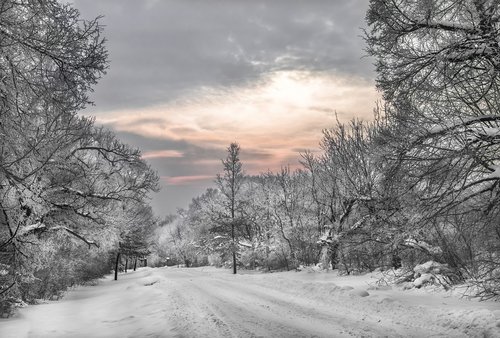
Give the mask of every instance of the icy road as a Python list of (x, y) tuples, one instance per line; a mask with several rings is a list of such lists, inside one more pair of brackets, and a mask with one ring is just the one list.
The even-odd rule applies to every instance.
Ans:
[(232, 275), (228, 270), (209, 268), (184, 269), (180, 268), (145, 268), (120, 275), (118, 281), (113, 281), (110, 276), (100, 281), (97, 286), (80, 287), (68, 293), (62, 300), (24, 308), (16, 318), (0, 320), (0, 337), (231, 337), (500, 337), (500, 303), (461, 300), (446, 293), (434, 294), (421, 290), (403, 291), (385, 287), (378, 287), (374, 275), (344, 277), (331, 273), (294, 272), (263, 274), (256, 273)]

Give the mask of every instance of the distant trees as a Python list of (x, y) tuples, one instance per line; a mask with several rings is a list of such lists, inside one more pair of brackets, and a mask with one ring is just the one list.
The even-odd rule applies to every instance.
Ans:
[(272, 235), (273, 239), (278, 240), (273, 246), (272, 253), (281, 258), (287, 269), (297, 268), (300, 264), (310, 265), (316, 263), (319, 251), (316, 242), (320, 235), (309, 187), (310, 183), (310, 177), (307, 172), (301, 170), (291, 171), (288, 167), (284, 167), (277, 173), (268, 173), (261, 175), (261, 187), (257, 188), (266, 191), (266, 199), (259, 202), (265, 205), (264, 214), (260, 219), (264, 218), (273, 230), (267, 233)]
[(156, 239), (153, 246), (153, 260), (152, 264), (159, 266), (170, 265), (199, 266), (208, 264), (221, 265), (222, 256), (232, 255), (228, 248), (230, 243), (227, 243), (229, 237), (218, 235), (213, 229), (218, 229), (220, 225), (217, 215), (219, 215), (219, 209), (221, 209), (220, 194), (216, 189), (210, 188), (200, 196), (194, 198), (187, 209), (179, 209), (176, 215), (171, 215), (158, 224), (160, 225), (155, 231), (155, 235)]
[[(375, 124), (358, 121), (352, 121), (346, 125), (339, 123), (333, 128), (324, 131), (324, 135), (321, 145), (323, 153), (315, 157), (310, 152), (303, 155), (303, 165), (309, 170), (311, 177), (311, 183), (310, 187), (322, 234), (319, 243), (322, 247), (321, 262), (324, 268), (328, 268), (330, 264), (335, 268), (342, 260), (345, 268), (347, 263), (342, 247), (356, 239), (363, 242), (360, 237), (367, 225), (374, 220), (374, 205), (378, 199), (377, 183), (379, 172), (376, 163), (376, 154), (373, 142)], [(373, 254), (357, 258), (363, 260), (367, 267), (373, 266)], [(349, 252), (352, 257), (354, 252)]]
[(125, 273), (129, 267), (128, 263), (133, 264), (133, 270), (136, 270), (138, 260), (145, 265), (151, 252), (152, 243), (154, 242), (154, 231), (157, 226), (158, 222), (150, 206), (145, 204), (143, 200), (134, 203), (128, 208), (124, 209), (120, 216), (116, 216), (120, 222), (120, 233), (118, 238), (116, 258), (114, 267), (115, 271), (115, 279), (117, 281), (119, 268), (121, 262), (124, 257), (125, 260)]
[[(21, 300), (26, 301), (55, 294), (69, 285), (85, 280), (86, 276), (95, 276), (110, 268), (108, 250), (113, 247), (122, 226), (115, 222), (116, 216), (144, 200), (148, 192), (157, 189), (158, 177), (141, 158), (139, 151), (122, 143), (109, 131), (96, 127), (91, 119), (80, 117), (76, 113), (90, 103), (87, 95), (108, 67), (107, 54), (98, 19), (87, 21), (80, 19), (78, 10), (54, 0), (34, 1), (7, 1), (0, 5), (0, 292), (1, 312), (9, 312), (12, 304)], [(95, 251), (82, 251), (73, 241), (86, 245)], [(94, 266), (95, 261), (104, 263), (104, 268)], [(86, 271), (86, 275), (78, 275), (76, 271)]]
[(338, 124), (324, 131), (320, 153), (305, 153), (302, 157), (304, 170), (292, 171), (286, 167), (277, 173), (271, 172), (252, 177), (243, 175), (239, 163), (239, 146), (232, 144), (224, 161), (224, 174), (217, 178), (218, 190), (212, 189), (195, 199), (183, 218), (191, 249), (204, 248), (193, 252), (218, 254), (223, 263), (227, 262), (228, 240), (235, 270), (237, 247), (241, 265), (249, 268), (288, 269), (320, 263), (321, 268), (333, 267), (345, 273), (394, 268), (400, 281), (412, 281), (414, 266), (432, 260), (447, 266), (445, 283), (468, 282), (482, 298), (500, 297), (500, 230), (499, 226), (500, 176), (499, 48), (500, 4), (494, 1), (478, 0), (459, 1), (371, 0), (367, 16), (368, 28), (365, 33), (369, 53), (376, 58), (378, 87), (384, 95), (384, 102), (376, 107), (374, 121), (354, 121)]

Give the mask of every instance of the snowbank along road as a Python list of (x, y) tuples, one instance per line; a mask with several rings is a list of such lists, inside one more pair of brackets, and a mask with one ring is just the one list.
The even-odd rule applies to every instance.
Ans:
[(296, 272), (263, 274), (255, 273), (233, 275), (227, 270), (211, 268), (184, 269), (172, 268), (143, 269), (120, 275), (117, 282), (108, 277), (95, 286), (80, 287), (68, 293), (61, 301), (32, 306), (22, 309), (16, 318), (0, 320), (0, 337), (232, 337), (500, 337), (500, 304), (493, 302), (479, 302), (456, 298), (446, 294), (431, 294), (422, 290), (404, 291), (377, 286), (374, 275), (337, 277), (336, 273), (318, 273)]

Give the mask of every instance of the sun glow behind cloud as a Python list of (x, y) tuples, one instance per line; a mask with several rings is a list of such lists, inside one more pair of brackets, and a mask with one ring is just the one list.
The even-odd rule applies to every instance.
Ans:
[[(143, 155), (162, 178), (163, 190), (153, 198), (157, 212), (161, 214), (187, 204), (190, 198), (201, 193), (210, 184), (201, 179), (188, 181), (187, 177), (213, 176), (221, 170), (221, 158), (225, 156), (225, 148), (233, 141), (238, 141), (242, 148), (242, 159), (246, 173), (255, 174), (268, 169), (279, 170), (281, 165), (297, 163), (301, 149), (318, 149), (322, 129), (335, 125), (335, 111), (342, 122), (354, 117), (370, 118), (375, 99), (373, 61), (365, 54), (361, 30), (368, 5), (366, 0), (335, 1), (243, 0), (227, 1), (216, 4), (211, 1), (197, 1), (194, 7), (192, 1), (178, 0), (71, 0), (86, 19), (101, 15), (112, 67), (97, 85), (92, 96), (95, 106), (88, 107), (84, 114), (96, 117), (97, 122), (113, 129), (121, 140), (142, 150)], [(173, 177), (180, 177), (175, 185), (171, 185)]]
[[(284, 165), (299, 158), (298, 149), (317, 149), (321, 136), (321, 131), (334, 125), (337, 118), (341, 121), (346, 121), (356, 116), (362, 118), (371, 118), (371, 109), (378, 98), (373, 84), (361, 79), (342, 77), (334, 74), (299, 71), (280, 71), (271, 73), (264, 78), (244, 87), (236, 87), (225, 89), (203, 87), (178, 102), (136, 110), (108, 112), (101, 116), (97, 115), (98, 122), (112, 125), (116, 130), (129, 132), (152, 138), (169, 140), (184, 141), (199, 147), (224, 149), (232, 140), (241, 144), (243, 156), (246, 150), (262, 155), (248, 160), (251, 168), (250, 173), (255, 174), (268, 169), (275, 170)], [(174, 149), (166, 149), (158, 151), (146, 151), (143, 158), (159, 158), (182, 157), (182, 153)]]
[(184, 156), (182, 152), (175, 150), (161, 150), (157, 151), (148, 151), (143, 153), (142, 156), (144, 159), (163, 158), (179, 158)]
[(161, 176), (160, 178), (167, 186), (186, 185), (195, 184), (201, 181), (213, 181), (214, 177), (210, 175), (193, 175), (191, 176), (175, 176), (171, 177), (167, 176)]

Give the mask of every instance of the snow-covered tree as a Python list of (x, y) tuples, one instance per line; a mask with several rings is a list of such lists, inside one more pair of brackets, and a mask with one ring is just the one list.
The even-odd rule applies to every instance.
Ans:
[[(424, 1), (409, 0), (387, 1), (371, 0), (367, 18), (369, 26), (367, 33), (368, 50), (377, 60), (377, 82), (384, 95), (388, 107), (387, 114), (391, 127), (385, 136), (387, 170), (400, 180), (398, 186), (399, 215), (408, 220), (409, 227), (403, 244), (414, 247), (429, 256), (449, 264), (462, 279), (470, 278), (483, 281), (493, 281), (500, 264), (497, 255), (500, 232), (495, 224), (498, 215), (499, 179), (497, 169), (500, 119), (499, 104), (499, 54), (500, 5), (497, 1), (479, 0), (458, 1), (446, 0)], [(500, 290), (498, 283), (488, 290)]]
[[(47, 264), (55, 264), (53, 258), (68, 250), (79, 251), (71, 244), (73, 240), (105, 253), (120, 228), (112, 219), (120, 210), (127, 210), (133, 202), (143, 201), (148, 192), (157, 189), (158, 177), (141, 158), (139, 152), (117, 140), (113, 133), (94, 126), (92, 119), (77, 116), (77, 112), (89, 104), (88, 94), (108, 67), (107, 54), (98, 19), (88, 21), (80, 19), (79, 12), (70, 5), (51, 0), (37, 1), (7, 1), (0, 6), (0, 259), (2, 274), (0, 281), (0, 298), (4, 305), (22, 296), (27, 302), (38, 295), (23, 292), (34, 285)], [(69, 277), (61, 286), (70, 284)], [(77, 265), (63, 271), (73, 271)], [(68, 254), (64, 257), (80, 258)], [(43, 275), (53, 278), (55, 274)]]
[(220, 218), (222, 228), (230, 227), (231, 249), (233, 264), (233, 273), (236, 274), (237, 270), (237, 228), (242, 224), (241, 211), (241, 204), (240, 191), (244, 176), (240, 159), (240, 146), (236, 143), (231, 143), (227, 150), (227, 157), (222, 160), (223, 168), (223, 173), (217, 175), (216, 183), (221, 192), (224, 197), (223, 206), (224, 204), (224, 213)]
[(307, 265), (316, 264), (318, 253), (317, 239), (320, 234), (313, 206), (314, 203), (309, 189), (310, 177), (307, 173), (301, 170), (292, 171), (287, 167), (283, 167), (280, 172), (276, 173), (269, 172), (262, 176), (262, 188), (266, 193), (267, 198), (263, 201), (268, 207), (265, 211), (272, 228), (271, 234), (274, 240), (273, 253), (282, 257), (287, 269), (295, 268), (302, 264)]
[(375, 221), (375, 205), (380, 197), (377, 190), (379, 174), (376, 164), (376, 154), (373, 142), (375, 125), (352, 120), (348, 125), (340, 124), (325, 131), (321, 145), (322, 153), (316, 156), (310, 153), (303, 154), (303, 163), (309, 171), (311, 176), (311, 190), (319, 223), (323, 233), (318, 242), (322, 246), (321, 261), (324, 268), (328, 268), (330, 264), (335, 268), (342, 261), (347, 269), (342, 247), (352, 242), (353, 238), (369, 225)]

